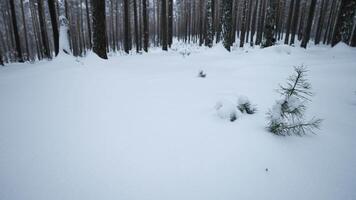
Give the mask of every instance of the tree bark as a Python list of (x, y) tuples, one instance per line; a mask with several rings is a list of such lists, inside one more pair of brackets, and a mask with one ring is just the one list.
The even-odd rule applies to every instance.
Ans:
[(284, 44), (288, 44), (289, 42), (290, 29), (292, 20), (293, 13), (294, 7), (294, 1), (296, 0), (291, 0), (289, 9), (287, 21), (286, 28), (286, 32)]
[(168, 45), (170, 48), (173, 42), (173, 0), (168, 0)]
[(143, 35), (144, 51), (147, 52), (148, 52), (149, 38), (149, 25), (148, 16), (149, 16), (147, 12), (147, 5), (148, 7), (147, 3), (150, 3), (146, 1), (148, 0), (142, 0), (143, 8)]
[(93, 50), (100, 58), (107, 59), (107, 41), (106, 26), (105, 5), (105, 1), (101, 0), (92, 0), (93, 23)]
[(16, 13), (15, 9), (14, 0), (10, 0), (10, 4), (11, 14), (13, 30), (15, 38), (16, 51), (16, 55), (18, 62), (24, 62), (21, 48), (20, 39), (20, 38), (17, 25)]
[(315, 8), (316, 4), (316, 0), (311, 0), (311, 3), (308, 16), (308, 19), (304, 34), (303, 33), (303, 37), (301, 45), (302, 48), (306, 48), (307, 46), (307, 44), (310, 38), (310, 34), (313, 20), (314, 16)]
[(54, 45), (55, 56), (57, 56), (59, 52), (59, 30), (57, 17), (56, 10), (55, 0), (48, 0), (48, 6), (51, 20), (53, 33)]
[(162, 50), (168, 51), (167, 42), (167, 11), (166, 13), (167, 7), (166, 0), (161, 0), (161, 25), (162, 41)]
[(131, 39), (130, 34), (130, 29), (129, 6), (129, 0), (123, 0), (124, 12), (124, 51), (128, 54), (129, 54), (130, 48)]

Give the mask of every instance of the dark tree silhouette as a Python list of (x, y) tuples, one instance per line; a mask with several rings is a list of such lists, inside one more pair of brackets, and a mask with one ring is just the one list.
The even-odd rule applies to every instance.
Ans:
[(105, 5), (105, 1), (99, 0), (92, 0), (93, 23), (93, 50), (100, 58), (107, 59), (107, 43), (106, 30)]

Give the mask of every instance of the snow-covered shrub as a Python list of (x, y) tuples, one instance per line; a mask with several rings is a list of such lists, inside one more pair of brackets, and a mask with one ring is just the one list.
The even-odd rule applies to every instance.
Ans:
[(231, 121), (232, 122), (236, 120), (240, 117), (240, 113), (237, 109), (235, 104), (232, 102), (228, 100), (220, 100), (222, 101), (218, 101), (215, 107), (216, 111), (218, 116), (223, 119), (227, 119)]
[(238, 104), (237, 106), (238, 110), (242, 113), (250, 114), (254, 114), (257, 110), (256, 106), (251, 104), (250, 100), (246, 97), (244, 96), (240, 96), (238, 100)]
[(306, 134), (309, 132), (314, 133), (313, 130), (319, 128), (322, 119), (313, 118), (307, 122), (304, 118), (304, 113), (306, 109), (306, 102), (311, 101), (310, 98), (313, 94), (310, 90), (311, 90), (311, 85), (305, 77), (307, 71), (304, 66), (300, 66), (295, 68), (295, 74), (288, 78), (286, 86), (281, 85), (278, 91), (282, 96), (283, 98), (277, 102), (267, 114), (268, 121), (268, 125), (267, 127), (269, 131), (277, 135), (292, 135), (292, 134), (301, 136)]
[(200, 70), (198, 76), (198, 77), (202, 78), (206, 78), (206, 73), (202, 70)]

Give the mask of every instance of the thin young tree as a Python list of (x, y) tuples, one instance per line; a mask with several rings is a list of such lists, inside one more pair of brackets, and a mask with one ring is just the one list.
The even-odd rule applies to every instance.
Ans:
[(107, 41), (105, 17), (105, 1), (99, 0), (92, 0), (92, 4), (93, 22), (93, 52), (97, 54), (100, 58), (107, 59)]

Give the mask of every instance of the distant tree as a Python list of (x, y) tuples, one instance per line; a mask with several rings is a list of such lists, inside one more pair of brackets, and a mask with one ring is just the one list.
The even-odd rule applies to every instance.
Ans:
[(264, 47), (268, 47), (274, 45), (276, 40), (274, 36), (275, 36), (276, 20), (276, 0), (269, 0), (269, 5), (267, 8), (266, 20), (264, 30), (264, 40), (262, 46)]
[(240, 47), (243, 47), (244, 45), (246, 30), (247, 16), (248, 2), (247, 0), (243, 0), (242, 14), (241, 19), (241, 26), (240, 43)]
[(22, 52), (20, 41), (19, 31), (18, 31), (16, 15), (15, 6), (14, 0), (10, 0), (11, 17), (12, 21), (13, 31), (15, 39), (16, 51), (16, 57), (18, 62), (24, 62)]
[(332, 44), (330, 45), (334, 46), (339, 42), (341, 41), (346, 43), (347, 45), (351, 39), (351, 35), (353, 27), (353, 22), (356, 10), (356, 1), (354, 0), (341, 0), (340, 4), (340, 8), (338, 12), (335, 27), (332, 38)]
[(30, 59), (30, 55), (28, 54), (30, 54), (28, 44), (29, 46), (27, 32), (26, 18), (24, 10), (24, 7), (23, 0), (20, 0), (20, 4), (22, 16), (23, 25), (24, 29), (24, 33), (25, 45), (26, 55), (26, 59), (28, 60)]
[(265, 14), (266, 4), (266, 0), (261, 0), (259, 8), (259, 15), (258, 19), (257, 32), (255, 44), (258, 45), (260, 45), (262, 41), (262, 37), (264, 28)]
[(173, 0), (168, 0), (168, 45), (170, 48), (173, 42)]
[(149, 23), (148, 18), (149, 20), (149, 14), (147, 12), (147, 7), (149, 6), (146, 4), (150, 2), (146, 0), (142, 0), (143, 8), (143, 35), (144, 51), (147, 52), (148, 52), (149, 38)]
[(354, 18), (355, 23), (353, 28), (352, 35), (350, 42), (350, 46), (355, 47), (356, 45), (356, 15)]
[(87, 23), (88, 33), (89, 49), (93, 48), (92, 47), (92, 33), (90, 20), (89, 7), (88, 0), (85, 0), (86, 13)]
[(138, 54), (139, 50), (139, 39), (138, 24), (137, 8), (137, 4), (136, 2), (138, 1), (134, 0), (133, 1), (134, 17), (134, 27), (135, 37), (136, 51)]
[(105, 1), (99, 0), (92, 0), (92, 4), (93, 22), (93, 50), (100, 58), (107, 59), (107, 43), (106, 28), (105, 5)]
[(0, 65), (4, 66), (3, 57), (1, 49), (0, 50)]
[(256, 29), (257, 12), (258, 6), (258, 1), (256, 1), (254, 5), (254, 7), (252, 15), (253, 17), (252, 16), (251, 29), (250, 45), (251, 46), (253, 46), (254, 43), (253, 42), (254, 37)]
[(291, 36), (290, 45), (294, 45), (295, 38), (297, 29), (299, 16), (299, 12), (300, 4), (301, 0), (296, 0), (294, 9), (293, 22), (292, 21)]
[(47, 25), (45, 15), (43, 0), (38, 0), (38, 11), (40, 26), (42, 42), (42, 49), (44, 54), (46, 58), (51, 59), (52, 57), (52, 53), (51, 53), (49, 41), (47, 31)]
[(129, 0), (123, 0), (124, 14), (124, 51), (128, 54), (129, 54), (131, 41), (130, 32), (130, 21), (129, 4)]
[(207, 0), (206, 5), (206, 15), (205, 20), (206, 18), (206, 30), (205, 45), (211, 48), (213, 45), (214, 36), (213, 29), (213, 9), (212, 0)]
[(320, 12), (318, 20), (316, 33), (315, 38), (315, 43), (316, 45), (320, 43), (321, 37), (322, 32), (324, 23), (323, 24), (326, 11), (327, 3), (328, 5), (328, 0), (322, 0), (320, 8)]
[(59, 31), (57, 15), (56, 11), (57, 9), (55, 2), (55, 0), (48, 0), (48, 6), (51, 20), (53, 35), (54, 42), (54, 46), (55, 56), (57, 56), (59, 52)]
[(168, 46), (167, 35), (167, 7), (166, 0), (161, 0), (161, 24), (162, 44), (162, 50), (163, 50), (167, 51), (168, 49), (167, 44)]
[(296, 0), (291, 0), (290, 3), (288, 14), (286, 26), (286, 32), (284, 44), (288, 44), (289, 42), (289, 38), (291, 25), (293, 13), (294, 5), (294, 1)]
[(231, 51), (232, 41), (232, 37), (231, 39), (232, 33), (232, 14), (233, 0), (223, 0), (222, 3), (223, 10), (222, 17), (222, 27), (223, 43), (224, 47), (229, 51)]
[(315, 9), (316, 4), (316, 0), (311, 0), (311, 2), (308, 15), (307, 23), (301, 44), (301, 47), (306, 48), (307, 46), (307, 44), (310, 38), (310, 34), (313, 21)]

